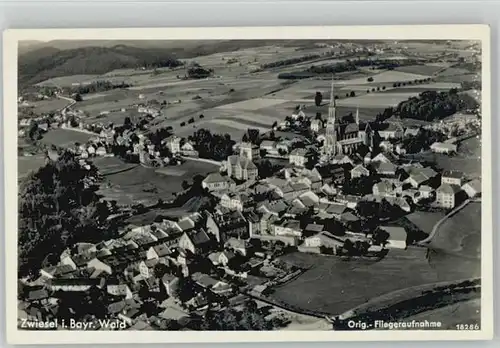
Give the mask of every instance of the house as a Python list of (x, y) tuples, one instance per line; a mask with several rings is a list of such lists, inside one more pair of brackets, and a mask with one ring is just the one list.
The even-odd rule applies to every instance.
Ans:
[(222, 252), (215, 252), (208, 255), (208, 257), (212, 263), (212, 264), (216, 266), (223, 265), (221, 266), (226, 266), (236, 257), (235, 253), (228, 251), (224, 251)]
[(385, 247), (389, 248), (400, 249), (407, 249), (407, 234), (406, 230), (402, 227), (386, 226), (379, 226), (378, 229), (386, 233), (387, 237), (385, 240)]
[(335, 156), (334, 156), (331, 161), (332, 164), (345, 165), (355, 166), (354, 165), (354, 161), (347, 155), (340, 154)]
[(367, 169), (361, 164), (360, 164), (356, 166), (350, 171), (351, 178), (358, 178), (364, 176), (368, 176), (370, 175), (370, 171)]
[(240, 238), (249, 238), (248, 224), (245, 218), (239, 210), (235, 210), (223, 213), (214, 213), (206, 212), (206, 224), (207, 232), (213, 235), (218, 243), (224, 244), (229, 239), (233, 237)]
[(347, 209), (346, 205), (337, 203), (331, 203), (333, 204), (328, 204), (324, 206), (322, 206), (322, 211), (327, 215), (330, 217), (337, 218), (335, 219), (340, 219), (343, 213), (344, 214), (347, 210)]
[(394, 184), (384, 180), (382, 181), (374, 184), (372, 190), (373, 194), (379, 196), (394, 196), (394, 192), (396, 188)]
[(150, 259), (141, 261), (138, 266), (139, 272), (143, 279), (147, 279), (152, 276), (153, 276), (154, 268), (160, 261), (160, 260), (156, 258), (152, 258)]
[(234, 181), (229, 177), (227, 176), (223, 176), (218, 172), (214, 173), (212, 173), (207, 176), (202, 182), (202, 187), (207, 189), (210, 191), (215, 191), (231, 189), (235, 187), (236, 185)]
[(211, 243), (211, 239), (203, 229), (200, 229), (196, 231), (185, 232), (182, 236), (179, 241), (179, 246), (181, 249), (188, 250), (192, 253), (196, 254), (207, 250)]
[(387, 140), (390, 139), (401, 139), (404, 135), (404, 129), (400, 122), (393, 122), (391, 123), (387, 123), (379, 125), (378, 130), (378, 135), (382, 138)]
[(312, 174), (316, 176), (320, 177), (323, 184), (334, 185), (340, 185), (344, 183), (346, 179), (346, 169), (353, 169), (348, 166), (349, 165), (331, 164), (326, 165), (317, 166), (312, 170)]
[(97, 156), (105, 156), (107, 153), (106, 148), (102, 146), (101, 146), (97, 148), (95, 154)]
[(326, 231), (322, 231), (310, 237), (304, 239), (303, 246), (309, 248), (317, 248), (324, 247), (333, 249), (333, 253), (335, 254), (344, 247), (344, 241), (330, 233)]
[(172, 135), (162, 140), (162, 144), (163, 144), (170, 150), (172, 154), (176, 154), (181, 152), (181, 148), (180, 144), (181, 142), (181, 138), (175, 135)]
[(49, 293), (44, 289), (38, 289), (40, 290), (35, 290), (29, 291), (28, 296), (27, 294), (27, 299), (31, 302), (37, 303), (44, 304), (48, 303)]
[(447, 170), (442, 173), (441, 179), (441, 183), (444, 184), (448, 184), (462, 186), (464, 177), (464, 175), (461, 171), (453, 170)]
[(307, 149), (301, 148), (297, 148), (292, 151), (289, 156), (289, 163), (296, 166), (300, 167), (304, 167), (309, 160), (312, 156), (312, 155)]
[(111, 284), (107, 285), (107, 293), (114, 296), (123, 297), (126, 299), (132, 299), (133, 295), (131, 290), (127, 284)]
[(112, 274), (112, 268), (108, 265), (96, 258), (94, 258), (87, 263), (87, 268), (94, 268), (95, 270), (99, 270), (106, 273), (111, 274)]
[(423, 185), (419, 187), (419, 189), (420, 195), (422, 199), (429, 199), (433, 197), (434, 193), (434, 189), (431, 187), (427, 185)]
[(457, 151), (457, 145), (455, 144), (450, 143), (434, 142), (430, 147), (431, 150), (436, 153), (449, 154), (456, 153)]
[(396, 165), (393, 164), (389, 162), (374, 162), (372, 161), (371, 167), (376, 173), (377, 174), (381, 176), (394, 176), (396, 173), (397, 169)]
[(171, 274), (167, 273), (163, 275), (162, 280), (164, 287), (165, 285), (166, 293), (170, 296), (174, 296), (175, 293), (179, 287), (179, 278)]
[(434, 178), (438, 177), (438, 173), (431, 168), (427, 167), (411, 165), (412, 166), (407, 166), (403, 168), (402, 174), (408, 177), (402, 181), (405, 183), (409, 183), (413, 188), (417, 188), (423, 185), (427, 185), (432, 184)]
[(158, 245), (150, 247), (147, 252), (147, 258), (148, 260), (153, 259), (157, 259), (165, 257), (171, 254), (172, 252), (168, 247), (167, 245), (162, 243)]
[(404, 134), (405, 137), (411, 136), (415, 137), (419, 135), (421, 130), (420, 127), (407, 127)]
[(440, 207), (449, 209), (454, 208), (457, 204), (459, 200), (459, 195), (462, 190), (460, 186), (453, 184), (443, 183), (436, 191), (436, 204)]
[(311, 131), (315, 132), (319, 132), (323, 127), (323, 125), (322, 121), (318, 119), (315, 119), (311, 121), (310, 126)]
[(233, 238), (229, 238), (225, 244), (226, 247), (243, 256), (247, 256), (248, 252), (248, 248), (247, 243), (245, 240), (232, 237)]
[(480, 197), (481, 195), (481, 182), (478, 178), (468, 182), (462, 186), (462, 188), (467, 194), (469, 198)]
[(302, 235), (302, 231), (300, 227), (300, 222), (297, 220), (284, 220), (282, 221), (274, 224), (274, 234), (277, 235), (282, 236), (286, 236), (301, 237)]
[(197, 150), (195, 150), (194, 146), (191, 142), (187, 141), (181, 146), (180, 151), (183, 156), (196, 157), (200, 156)]
[(217, 294), (226, 293), (231, 291), (231, 288), (229, 284), (213, 278), (209, 275), (197, 272), (192, 275), (192, 279), (201, 287), (205, 289), (211, 290), (213, 292)]
[(246, 158), (250, 160), (258, 159), (260, 156), (260, 150), (259, 146), (256, 145), (249, 142), (242, 142), (240, 145), (240, 157)]
[(229, 209), (234, 210), (242, 211), (246, 209), (252, 202), (250, 196), (244, 193), (235, 193), (231, 192), (223, 194), (220, 201), (220, 205)]
[(248, 158), (235, 155), (227, 157), (227, 163), (226, 165), (228, 176), (233, 177), (239, 180), (255, 180), (258, 175), (258, 170), (256, 166), (252, 161), (252, 160)]

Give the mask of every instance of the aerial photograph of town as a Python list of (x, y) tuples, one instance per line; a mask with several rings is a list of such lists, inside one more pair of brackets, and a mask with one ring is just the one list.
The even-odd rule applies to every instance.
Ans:
[(19, 41), (18, 51), (17, 135), (18, 211), (17, 325), (19, 330), (167, 330), (179, 331), (270, 330), (318, 331), (389, 330), (399, 321), (398, 330), (481, 330), (481, 42), (458, 40), (102, 40)]

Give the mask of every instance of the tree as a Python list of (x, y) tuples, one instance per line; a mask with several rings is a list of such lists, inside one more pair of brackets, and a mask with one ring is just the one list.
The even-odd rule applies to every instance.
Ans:
[(187, 124), (185, 122), (181, 122), (180, 125), (182, 127), (183, 127)]
[(315, 116), (315, 119), (320, 120), (322, 120), (322, 114), (319, 112), (317, 112)]
[(76, 95), (75, 93), (74, 99), (76, 102), (80, 102), (84, 100), (83, 99), (82, 97), (78, 92)]
[(200, 119), (203, 119), (204, 117), (203, 113), (202, 115), (201, 113), (199, 116)]
[(244, 133), (243, 137), (242, 135), (242, 142), (249, 142), (249, 138), (247, 133)]
[(190, 186), (188, 182), (185, 180), (183, 180), (181, 185), (183, 189), (183, 190), (187, 190)]
[(383, 85), (382, 90), (385, 90), (386, 88), (386, 86), (384, 86)]
[(273, 129), (277, 128), (278, 124), (277, 121), (274, 121), (271, 128)]
[(259, 139), (260, 131), (257, 129), (250, 128), (247, 130), (248, 136), (248, 138), (251, 143), (255, 144), (257, 143)]
[(321, 104), (323, 99), (323, 96), (321, 92), (317, 91), (315, 95), (315, 104), (318, 108)]
[(191, 124), (195, 122), (194, 118), (192, 116), (188, 121), (189, 124)]
[(373, 82), (374, 81), (373, 77), (368, 77), (367, 80), (367, 82)]
[(128, 117), (125, 117), (124, 121), (124, 125), (126, 126), (130, 126), (132, 123), (130, 117), (126, 116)]
[(356, 93), (355, 95), (355, 91), (351, 91), (350, 93), (350, 97), (355, 97)]

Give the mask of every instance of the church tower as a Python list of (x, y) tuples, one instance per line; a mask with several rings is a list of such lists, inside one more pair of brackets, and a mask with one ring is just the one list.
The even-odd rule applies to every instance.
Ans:
[(359, 108), (358, 106), (356, 110), (355, 121), (359, 128)]
[(334, 88), (333, 75), (332, 80), (330, 96), (330, 102), (328, 110), (328, 116), (326, 128), (325, 133), (325, 152), (329, 155), (333, 156), (336, 155), (337, 142), (336, 125), (336, 104), (334, 96)]

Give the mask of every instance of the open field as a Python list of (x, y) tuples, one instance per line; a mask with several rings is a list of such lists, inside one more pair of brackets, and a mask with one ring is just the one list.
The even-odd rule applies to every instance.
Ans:
[(33, 110), (36, 114), (40, 114), (59, 111), (60, 110), (69, 104), (70, 103), (66, 100), (58, 98), (54, 98), (50, 99), (42, 100), (34, 102), (29, 102), (30, 107), (24, 107), (24, 106), (21, 108), (32, 108)]
[(448, 251), (462, 255), (479, 258), (481, 254), (480, 252), (481, 228), (481, 202), (471, 202), (454, 215), (446, 219), (440, 226), (430, 243), (431, 247)]
[[(193, 176), (197, 174), (206, 174), (213, 171), (218, 170), (218, 166), (207, 163), (194, 161), (188, 161), (180, 166), (172, 167), (176, 172), (169, 173), (170, 168), (154, 169), (156, 168), (146, 168), (139, 165), (132, 165), (125, 163), (120, 164), (116, 158), (102, 158), (95, 162), (99, 169), (108, 172), (113, 171), (114, 174), (106, 175), (99, 193), (109, 199), (114, 199), (120, 204), (136, 204), (141, 203), (147, 205), (154, 204), (160, 199), (168, 200), (173, 194), (182, 191), (181, 183), (185, 180), (190, 181)], [(179, 175), (179, 171), (183, 171), (186, 175)], [(162, 174), (162, 171), (167, 172), (167, 174)]]
[(421, 92), (430, 90), (443, 91), (447, 91), (453, 88), (461, 88), (461, 83), (445, 82), (435, 82), (437, 83), (421, 84), (415, 84), (403, 86), (400, 86), (396, 88), (391, 88), (382, 92), (386, 93), (390, 93), (411, 92), (416, 91)]
[(336, 103), (340, 106), (349, 107), (356, 107), (383, 108), (392, 106), (396, 106), (402, 101), (404, 101), (414, 96), (418, 96), (419, 92), (414, 92), (411, 91), (407, 92), (380, 93), (374, 93), (366, 94), (358, 97), (339, 99)]
[(21, 180), (27, 176), (31, 172), (37, 170), (45, 164), (45, 155), (35, 155), (33, 156), (18, 156), (18, 180)]
[(98, 80), (99, 75), (70, 75), (66, 76), (58, 77), (46, 80), (36, 84), (36, 86), (59, 87), (71, 87), (75, 84), (89, 83), (93, 81)]
[(473, 325), (476, 323), (480, 323), (481, 317), (480, 313), (481, 305), (481, 299), (474, 299), (468, 301), (460, 302), (447, 306), (422, 313), (406, 318), (407, 322), (413, 320), (421, 322), (426, 320), (429, 321), (440, 321), (442, 324), (441, 330), (456, 330), (456, 325), (464, 325), (464, 318), (466, 318), (469, 325)]
[(380, 261), (355, 260), (345, 261), (337, 257), (331, 257), (312, 254), (294, 253), (283, 256), (282, 260), (304, 267), (313, 267), (296, 279), (276, 289), (271, 296), (277, 299), (296, 306), (313, 310), (324, 311), (333, 315), (342, 313), (367, 301), (371, 298), (385, 294), (389, 292), (413, 286), (431, 283), (441, 280), (433, 269), (427, 264), (425, 248), (411, 248), (407, 250), (391, 250), (387, 256)]
[(445, 68), (446, 67), (424, 64), (426, 65), (411, 65), (398, 67), (393, 70), (414, 74), (428, 75), (432, 75), (437, 73)]
[(409, 214), (404, 217), (425, 233), (430, 234), (434, 227), (437, 222), (445, 216), (445, 212), (431, 212), (419, 211), (415, 211)]
[(259, 98), (255, 99), (252, 99), (216, 107), (220, 109), (241, 110), (252, 111), (257, 110), (263, 108), (270, 107), (287, 102), (287, 100), (281, 99), (276, 99)]
[(75, 131), (68, 129), (64, 129), (60, 128), (51, 130), (44, 135), (42, 142), (47, 144), (51, 144), (62, 147), (69, 147), (74, 146), (75, 142), (86, 143), (92, 136), (91, 134), (82, 132)]
[(449, 76), (453, 76), (470, 74), (472, 72), (470, 71), (465, 69), (459, 68), (450, 67), (446, 69), (438, 74), (438, 76), (444, 77)]
[(392, 70), (393, 71), (385, 71), (381, 73), (372, 76), (373, 81), (368, 81), (367, 78), (357, 78), (349, 80), (340, 80), (336, 81), (336, 84), (341, 85), (370, 85), (374, 83), (390, 83), (399, 82), (412, 81), (416, 79), (424, 79), (430, 77), (429, 75), (409, 73)]

